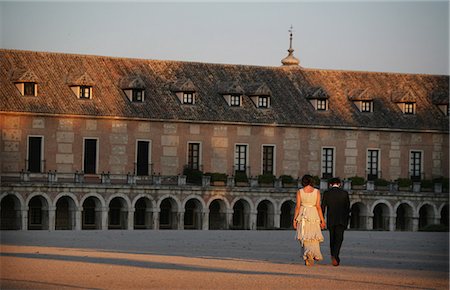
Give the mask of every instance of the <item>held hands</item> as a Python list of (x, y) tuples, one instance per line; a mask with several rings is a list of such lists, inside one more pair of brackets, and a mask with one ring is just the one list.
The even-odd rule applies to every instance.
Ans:
[(324, 220), (322, 220), (320, 224), (321, 229), (325, 229), (326, 228), (326, 224)]
[(297, 227), (297, 223), (298, 223), (296, 219), (294, 219), (293, 223), (293, 227), (296, 231)]

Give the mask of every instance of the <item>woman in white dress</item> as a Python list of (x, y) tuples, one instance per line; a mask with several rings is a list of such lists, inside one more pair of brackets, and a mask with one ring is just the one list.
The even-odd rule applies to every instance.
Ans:
[(321, 230), (325, 228), (325, 222), (320, 203), (321, 200), (320, 195), (320, 191), (314, 187), (314, 181), (312, 176), (308, 175), (304, 175), (302, 178), (302, 183), (303, 187), (297, 191), (297, 198), (293, 224), (294, 228), (298, 231), (296, 237), (299, 241), (301, 245), (303, 254), (303, 258), (307, 266), (311, 266), (314, 265), (314, 260), (318, 261), (323, 259), (320, 249), (319, 243), (324, 240)]

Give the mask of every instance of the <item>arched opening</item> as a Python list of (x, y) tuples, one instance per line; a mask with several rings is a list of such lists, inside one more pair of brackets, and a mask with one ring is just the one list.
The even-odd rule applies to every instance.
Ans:
[(166, 198), (161, 202), (160, 207), (159, 221), (160, 221), (159, 225), (160, 229), (177, 229), (177, 206), (175, 201), (171, 198)]
[(202, 206), (199, 200), (195, 199), (190, 199), (190, 200), (186, 202), (185, 206), (184, 221), (184, 229), (202, 229)]
[(82, 216), (82, 229), (84, 230), (95, 229), (101, 229), (101, 203), (99, 199), (95, 197), (91, 196), (84, 200), (82, 207), (83, 207)]
[(232, 228), (238, 230), (246, 230), (250, 229), (250, 206), (248, 202), (242, 199), (241, 199), (237, 201), (236, 201), (233, 207), (233, 223)]
[(2, 200), (0, 206), (0, 211), (1, 211), (0, 215), (1, 223), (0, 230), (20, 230), (22, 222), (21, 221), (21, 207), (19, 199), (13, 195), (6, 195)]
[(280, 228), (285, 229), (292, 229), (293, 227), (293, 219), (295, 212), (295, 203), (292, 201), (286, 201), (282, 204), (281, 209), (280, 224)]
[(379, 203), (381, 204), (376, 205), (373, 211), (373, 229), (376, 230), (383, 230), (388, 231), (389, 229), (389, 210), (386, 204)]
[(126, 201), (122, 198), (120, 197), (116, 197), (111, 200), (111, 201), (109, 205), (108, 222), (108, 229), (127, 229), (127, 220), (128, 216), (127, 205)]
[(398, 207), (396, 213), (396, 230), (399, 231), (412, 231), (413, 227), (413, 211), (412, 207), (405, 203), (398, 205)]
[(429, 225), (433, 224), (434, 219), (433, 208), (429, 205), (424, 205), (420, 208), (419, 213), (419, 230), (420, 230), (424, 228)]
[(209, 207), (210, 212), (209, 213), (209, 229), (212, 230), (217, 230), (226, 229), (226, 208), (225, 203), (221, 200), (217, 199), (213, 201), (212, 201)]
[(135, 205), (134, 220), (134, 229), (151, 229), (152, 227), (152, 219), (153, 215), (152, 210), (152, 205), (151, 200), (147, 199), (149, 198), (142, 197), (137, 200)]
[(62, 196), (64, 197), (59, 198), (56, 204), (55, 223), (55, 230), (71, 230), (75, 228), (75, 220), (76, 208), (75, 203), (72, 198), (66, 196)]
[(359, 230), (368, 228), (367, 227), (367, 211), (366, 207), (363, 203), (359, 202), (357, 202), (351, 206), (351, 210), (350, 227), (351, 229), (355, 229)]
[(270, 201), (266, 200), (262, 200), (258, 205), (257, 210), (257, 229), (269, 229), (274, 227), (274, 209), (273, 205)]
[(29, 205), (28, 218), (28, 230), (49, 230), (49, 221), (48, 204), (45, 198), (41, 196), (34, 196), (29, 202), (28, 207)]
[(449, 225), (449, 205), (447, 204), (441, 209), (441, 213), (440, 224), (444, 225), (448, 227)]

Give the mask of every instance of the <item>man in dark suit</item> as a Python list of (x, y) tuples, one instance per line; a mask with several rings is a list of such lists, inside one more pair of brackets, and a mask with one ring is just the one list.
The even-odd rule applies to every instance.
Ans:
[(348, 225), (350, 209), (350, 201), (348, 192), (340, 188), (341, 182), (339, 178), (332, 178), (329, 182), (331, 188), (323, 193), (322, 210), (324, 214), (326, 213), (327, 227), (330, 234), (330, 244), (332, 264), (337, 267), (340, 263), (340, 259), (339, 256), (340, 250), (344, 237), (344, 232)]

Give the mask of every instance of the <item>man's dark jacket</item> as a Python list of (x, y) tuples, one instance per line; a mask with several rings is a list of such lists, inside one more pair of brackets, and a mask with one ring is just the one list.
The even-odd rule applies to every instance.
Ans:
[(347, 228), (349, 218), (350, 208), (350, 202), (348, 192), (338, 187), (333, 187), (328, 190), (324, 192), (322, 202), (322, 210), (325, 214), (325, 207), (327, 211), (327, 227), (330, 227), (334, 225), (343, 225)]

